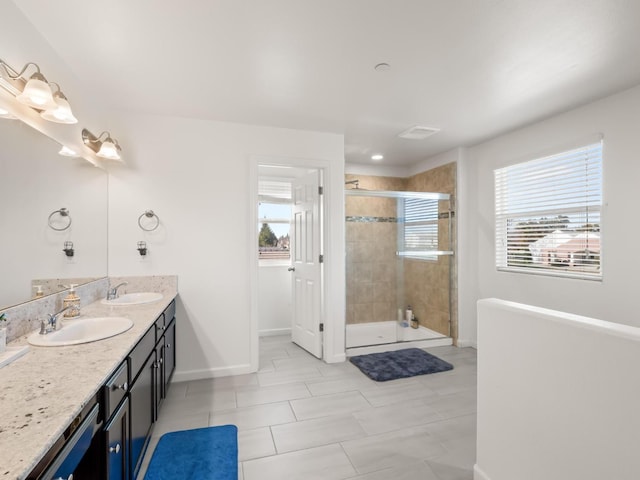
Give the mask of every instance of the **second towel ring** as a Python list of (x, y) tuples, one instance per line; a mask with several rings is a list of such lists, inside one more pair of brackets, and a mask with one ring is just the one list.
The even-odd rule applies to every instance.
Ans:
[[(72, 222), (72, 218), (70, 217), (69, 210), (63, 207), (58, 210), (54, 211), (49, 215), (48, 220), (48, 224), (51, 229), (58, 231), (62, 231), (67, 230), (70, 226)], [(61, 217), (69, 219), (65, 226), (57, 227), (52, 224), (52, 218), (58, 213)]]
[[(151, 210), (148, 210), (139, 216), (138, 220), (138, 224), (141, 229), (148, 232), (156, 230), (158, 228), (160, 221), (158, 216)], [(155, 225), (151, 227), (148, 228), (144, 226), (143, 227), (142, 220), (144, 217), (151, 218), (149, 219), (155, 218)]]

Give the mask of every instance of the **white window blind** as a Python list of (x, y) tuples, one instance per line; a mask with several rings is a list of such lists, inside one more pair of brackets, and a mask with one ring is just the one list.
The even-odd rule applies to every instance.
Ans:
[(438, 250), (438, 200), (408, 198), (404, 200), (404, 242), (405, 256), (411, 258), (418, 258), (436, 260), (437, 256), (425, 254), (425, 252)]
[(292, 201), (291, 196), (292, 188), (290, 180), (285, 180), (261, 178), (258, 183), (258, 220), (257, 224), (258, 234), (259, 260), (289, 261), (290, 255), (290, 235), (291, 207)]
[(499, 270), (515, 271), (592, 279), (602, 279), (601, 259), (602, 155), (602, 141), (576, 149), (495, 170), (495, 184), (496, 230), (495, 235), (496, 265)]

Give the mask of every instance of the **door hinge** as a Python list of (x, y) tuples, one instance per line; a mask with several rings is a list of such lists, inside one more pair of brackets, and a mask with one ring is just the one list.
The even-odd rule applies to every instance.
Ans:
[(324, 261), (324, 255), (320, 254), (319, 257), (319, 263), (323, 263)]
[(322, 332), (324, 331), (324, 325), (325, 324), (321, 323), (319, 325), (319, 331)]
[(318, 189), (318, 193), (319, 195), (323, 195), (324, 191), (324, 190), (323, 186), (319, 186)]

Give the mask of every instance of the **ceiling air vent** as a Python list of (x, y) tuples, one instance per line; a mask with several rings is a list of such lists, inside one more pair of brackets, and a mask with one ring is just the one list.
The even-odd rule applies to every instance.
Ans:
[(401, 138), (416, 140), (421, 140), (426, 138), (440, 131), (440, 129), (431, 127), (419, 126), (414, 126), (397, 135)]

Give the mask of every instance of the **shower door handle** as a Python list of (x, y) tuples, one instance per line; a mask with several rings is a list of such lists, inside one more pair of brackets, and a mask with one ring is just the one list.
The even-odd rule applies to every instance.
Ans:
[(287, 270), (290, 272), (295, 271), (295, 267), (291, 266), (293, 267), (289, 267)]

